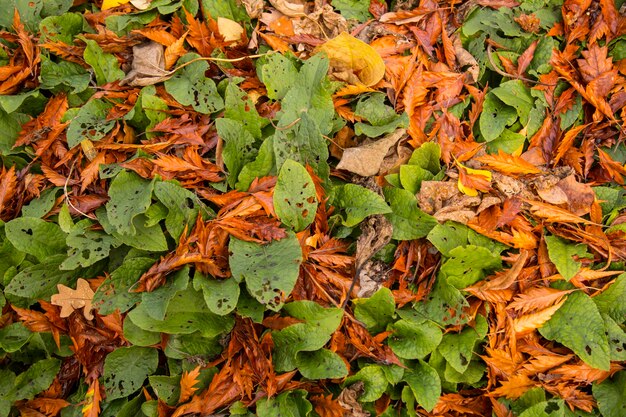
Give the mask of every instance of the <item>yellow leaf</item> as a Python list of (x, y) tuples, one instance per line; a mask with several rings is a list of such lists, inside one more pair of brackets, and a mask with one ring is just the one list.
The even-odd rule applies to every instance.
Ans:
[(492, 178), (492, 172), (485, 170), (481, 170), (469, 168), (456, 161), (459, 170), (458, 189), (463, 193), (469, 196), (478, 196), (478, 190), (485, 192), (489, 191)]
[(101, 10), (105, 10), (119, 6), (127, 3), (131, 0), (104, 0), (102, 4)]
[(222, 36), (226, 42), (235, 42), (241, 40), (244, 30), (242, 26), (236, 22), (232, 20), (222, 17), (218, 17), (217, 22), (219, 32)]
[(383, 60), (376, 50), (371, 46), (347, 33), (343, 32), (338, 36), (322, 45), (318, 48), (318, 52), (323, 52), (329, 57), (333, 75), (339, 79), (353, 85), (363, 84), (366, 86), (372, 86), (379, 82), (385, 75), (385, 65)]

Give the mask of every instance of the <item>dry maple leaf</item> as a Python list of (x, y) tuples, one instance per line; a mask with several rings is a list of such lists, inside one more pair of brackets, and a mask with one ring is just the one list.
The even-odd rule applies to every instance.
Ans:
[(71, 313), (78, 309), (83, 308), (84, 317), (88, 320), (92, 320), (94, 317), (91, 312), (92, 308), (92, 301), (94, 293), (86, 279), (78, 278), (76, 290), (70, 288), (59, 283), (57, 286), (59, 293), (52, 296), (51, 299), (51, 303), (61, 307), (60, 317), (69, 317)]

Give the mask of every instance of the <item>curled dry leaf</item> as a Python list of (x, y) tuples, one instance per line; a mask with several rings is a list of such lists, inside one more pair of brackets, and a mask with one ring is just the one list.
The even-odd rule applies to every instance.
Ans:
[(460, 67), (468, 67), (467, 72), (470, 75), (472, 82), (476, 82), (479, 77), (480, 68), (477, 61), (467, 50), (463, 48), (461, 41), (458, 35), (452, 36), (452, 41), (455, 55)]
[(130, 3), (135, 7), (140, 10), (145, 10), (149, 8), (151, 3), (152, 3), (152, 0), (131, 0)]
[(337, 399), (340, 405), (347, 411), (346, 415), (349, 415), (353, 417), (369, 417), (370, 413), (364, 410), (361, 405), (358, 401), (358, 397), (363, 393), (364, 389), (364, 384), (361, 380), (345, 388), (344, 388)]
[(131, 70), (120, 83), (120, 85), (143, 86), (152, 85), (167, 80), (173, 75), (165, 70), (164, 46), (154, 41), (139, 45), (133, 47), (133, 58)]
[(336, 78), (351, 84), (370, 86), (377, 84), (385, 75), (385, 65), (383, 59), (373, 47), (347, 33), (344, 32), (335, 38), (327, 42), (318, 48), (318, 52), (323, 52), (330, 58), (331, 74)]
[(277, 9), (280, 12), (290, 17), (300, 17), (306, 15), (305, 10), (305, 3), (301, 1), (274, 0), (273, 0), (270, 0), (271, 5)]
[(87, 320), (92, 320), (94, 317), (91, 312), (92, 308), (92, 301), (94, 293), (89, 284), (86, 280), (80, 278), (77, 282), (77, 286), (75, 290), (61, 284), (57, 285), (59, 293), (51, 296), (51, 304), (56, 305), (61, 307), (60, 317), (69, 317), (71, 313), (78, 309), (83, 308), (83, 314)]
[(263, 0), (242, 0), (242, 4), (243, 4), (245, 8), (247, 13), (251, 19), (256, 19), (260, 17), (263, 11), (264, 4)]
[(372, 176), (378, 174), (382, 163), (390, 148), (398, 142), (406, 133), (406, 129), (399, 129), (394, 132), (374, 142), (368, 143), (362, 146), (351, 148), (344, 150), (343, 155), (336, 168), (346, 170), (362, 176)]

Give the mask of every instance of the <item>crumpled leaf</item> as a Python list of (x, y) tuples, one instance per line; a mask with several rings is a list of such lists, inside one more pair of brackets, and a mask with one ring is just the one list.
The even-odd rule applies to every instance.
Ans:
[(271, 5), (283, 14), (290, 17), (298, 17), (306, 15), (305, 10), (305, 3), (299, 0), (294, 1), (282, 0), (269, 0)]
[(83, 308), (83, 314), (87, 320), (92, 320), (94, 317), (91, 311), (93, 308), (92, 303), (94, 292), (87, 281), (79, 277), (75, 290), (61, 284), (57, 285), (59, 293), (52, 296), (51, 299), (51, 304), (61, 306), (60, 317), (69, 317), (71, 313), (78, 309)]
[(120, 83), (122, 85), (127, 84), (133, 86), (144, 86), (156, 84), (170, 78), (173, 74), (165, 70), (164, 46), (154, 41), (139, 45), (133, 47), (133, 57), (131, 70)]
[(457, 163), (459, 170), (459, 176), (457, 184), (459, 191), (469, 196), (474, 197), (478, 195), (478, 190), (485, 192), (490, 191), (490, 184), (492, 179), (492, 175), (491, 171), (469, 168), (459, 163)]
[(218, 30), (226, 42), (236, 42), (242, 39), (245, 31), (243, 27), (238, 23), (230, 19), (222, 17), (218, 17), (217, 22)]
[(378, 83), (385, 76), (385, 65), (383, 60), (377, 51), (371, 46), (347, 33), (343, 32), (338, 36), (319, 47), (318, 51), (326, 53), (330, 60), (331, 70), (331, 74), (335, 77), (350, 84), (363, 84), (367, 86), (371, 86)]
[(389, 150), (393, 146), (405, 135), (407, 129), (399, 129), (394, 132), (374, 142), (370, 142), (362, 146), (345, 149), (343, 155), (337, 166), (337, 169), (343, 169), (362, 176), (372, 176), (378, 174), (383, 161)]

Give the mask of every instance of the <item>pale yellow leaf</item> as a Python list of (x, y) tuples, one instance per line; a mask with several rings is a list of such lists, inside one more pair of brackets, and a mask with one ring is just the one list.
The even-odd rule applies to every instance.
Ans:
[(234, 21), (223, 17), (218, 17), (217, 22), (219, 34), (220, 33), (226, 42), (235, 42), (241, 40), (244, 33), (244, 29), (241, 25)]

